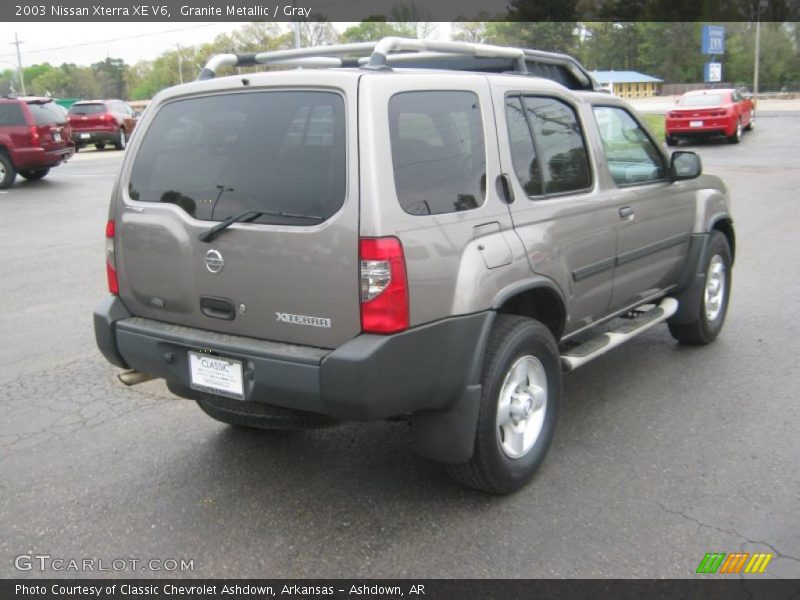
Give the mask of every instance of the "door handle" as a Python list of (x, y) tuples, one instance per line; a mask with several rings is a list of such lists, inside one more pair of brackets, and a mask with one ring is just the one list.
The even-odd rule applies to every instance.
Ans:
[(514, 202), (514, 195), (512, 186), (509, 177), (505, 174), (500, 174), (496, 180), (496, 185), (498, 194), (506, 204), (510, 204)]
[(626, 221), (630, 221), (634, 219), (634, 212), (632, 208), (628, 206), (619, 209), (619, 214), (620, 218)]

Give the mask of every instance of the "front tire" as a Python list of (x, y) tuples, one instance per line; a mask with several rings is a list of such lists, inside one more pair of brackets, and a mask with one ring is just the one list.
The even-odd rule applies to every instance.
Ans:
[(756, 117), (755, 112), (752, 112), (748, 124), (744, 129), (746, 130), (744, 131), (752, 131), (755, 125), (755, 121)]
[(12, 186), (16, 178), (17, 172), (9, 156), (3, 152), (0, 152), (0, 189), (7, 189)]
[(676, 324), (668, 323), (670, 333), (677, 340), (686, 344), (701, 345), (709, 344), (715, 340), (724, 324), (730, 297), (732, 260), (730, 247), (726, 238), (720, 231), (712, 231), (705, 256), (704, 271), (705, 275), (703, 284), (699, 291), (698, 311), (693, 321), (685, 324)]
[(96, 143), (95, 146), (96, 150), (100, 151), (104, 150), (105, 146), (105, 144), (103, 143)]
[(471, 459), (465, 464), (448, 466), (449, 473), (458, 482), (469, 487), (496, 494), (505, 494), (519, 490), (531, 479), (543, 461), (552, 440), (555, 428), (561, 391), (561, 376), (560, 359), (556, 342), (550, 331), (538, 321), (518, 316), (498, 315), (484, 358), (482, 377), (482, 391), (474, 449)]
[(50, 169), (48, 168), (43, 168), (43, 169), (20, 171), (19, 174), (24, 178), (30, 181), (34, 181), (39, 180), (45, 177), (49, 173)]

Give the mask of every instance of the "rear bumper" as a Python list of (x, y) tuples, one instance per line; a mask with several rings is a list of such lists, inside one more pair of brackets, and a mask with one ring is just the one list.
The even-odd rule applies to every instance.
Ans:
[(16, 169), (21, 170), (48, 168), (56, 166), (67, 160), (74, 155), (75, 149), (73, 145), (70, 145), (53, 150), (46, 150), (42, 147), (22, 148), (16, 149), (12, 154), (12, 160)]
[(342, 420), (375, 420), (424, 411), (441, 411), (450, 408), (462, 397), (468, 385), (474, 385), (476, 354), (483, 352), (481, 341), (492, 319), (489, 312), (447, 319), (390, 336), (362, 334), (334, 350), (279, 343), (217, 333), (131, 316), (119, 298), (110, 296), (95, 311), (94, 320), (97, 345), (109, 362), (123, 368), (130, 368), (161, 378), (185, 388), (190, 388), (188, 350), (205, 351), (243, 361), (246, 400), (323, 414)]
[(117, 140), (118, 134), (118, 129), (114, 128), (107, 129), (97, 129), (78, 131), (74, 129), (72, 130), (71, 139), (76, 144), (113, 143)]
[(731, 122), (726, 122), (716, 119), (709, 123), (705, 123), (700, 127), (691, 127), (687, 121), (682, 121), (674, 123), (667, 121), (665, 127), (665, 133), (672, 137), (684, 139), (692, 139), (719, 136), (729, 136), (734, 134), (737, 124), (735, 121)]

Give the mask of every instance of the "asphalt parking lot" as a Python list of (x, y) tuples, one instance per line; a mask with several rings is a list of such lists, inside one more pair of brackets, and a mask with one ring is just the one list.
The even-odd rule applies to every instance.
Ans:
[(691, 577), (706, 552), (773, 552), (766, 577), (800, 577), (800, 405), (798, 401), (800, 320), (799, 185), (800, 112), (760, 113), (756, 129), (738, 147), (716, 142), (691, 145), (702, 157), (705, 171), (723, 176), (732, 193), (738, 240), (732, 299), (725, 331), (714, 345), (701, 348), (680, 347), (661, 326), (565, 377), (562, 413), (553, 448), (532, 485), (510, 497), (491, 497), (457, 487), (440, 468), (410, 453), (403, 423), (354, 424), (308, 433), (242, 432), (212, 421), (189, 401), (172, 399), (159, 381), (125, 389), (95, 349), (90, 312), (105, 293), (103, 234), (108, 198), (122, 154), (113, 151), (81, 153), (40, 182), (20, 182), (0, 197), (0, 332), (0, 577), (87, 576), (93, 573), (17, 571), (13, 558), (22, 554), (45, 554), (66, 559), (193, 559), (192, 572), (125, 572), (130, 576), (257, 577)]

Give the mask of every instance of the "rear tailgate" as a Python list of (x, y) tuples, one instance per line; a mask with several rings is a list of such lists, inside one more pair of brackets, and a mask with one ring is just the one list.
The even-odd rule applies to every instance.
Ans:
[[(150, 110), (123, 170), (116, 213), (116, 261), (121, 297), (131, 313), (167, 322), (280, 342), (333, 348), (360, 333), (358, 250), (357, 78), (336, 79), (336, 87), (324, 85), (324, 75), (294, 77), (315, 83), (289, 90), (251, 87), (246, 90), (177, 98)], [(265, 215), (250, 223), (235, 223), (208, 243), (197, 238), (223, 219), (250, 210), (267, 210), (296, 216)]]
[(57, 151), (63, 149), (70, 144), (70, 128), (64, 115), (56, 105), (49, 100), (41, 101), (28, 101), (28, 107), (33, 117), (38, 137), (38, 144), (48, 152)]
[(86, 103), (84, 104), (75, 104), (70, 108), (69, 117), (69, 122), (72, 129), (76, 131), (84, 131), (102, 129), (110, 129), (114, 119), (112, 115), (107, 111), (107, 106), (103, 103)]

